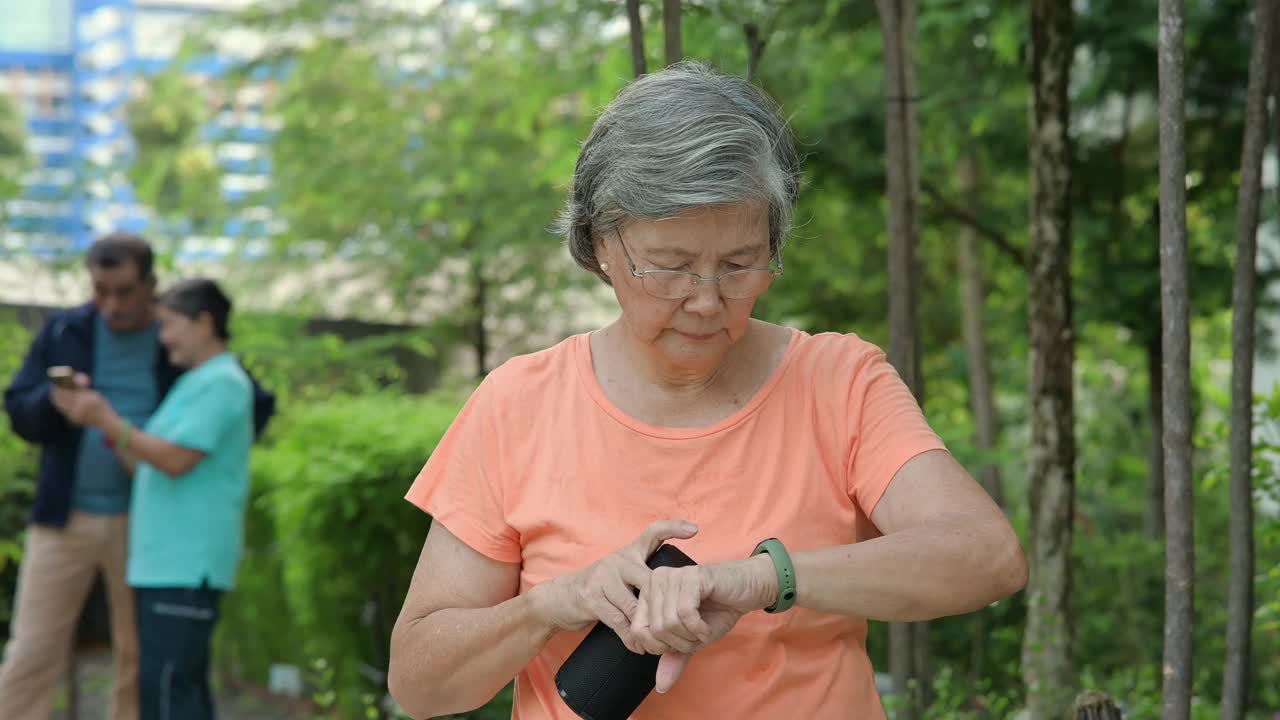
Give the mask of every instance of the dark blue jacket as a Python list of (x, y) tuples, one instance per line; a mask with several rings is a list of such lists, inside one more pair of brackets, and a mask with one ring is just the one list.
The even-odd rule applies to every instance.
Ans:
[[(29, 349), (22, 366), (4, 394), (4, 407), (15, 433), (30, 442), (42, 446), (35, 498), (31, 514), (32, 523), (57, 527), (66, 526), (71, 509), (72, 493), (83, 431), (66, 420), (51, 403), (47, 367), (64, 365), (93, 377), (94, 338), (97, 314), (93, 305), (89, 304), (52, 314)], [(154, 368), (158, 397), (163, 398), (183, 371), (171, 363), (164, 348), (158, 344)], [(254, 420), (256, 433), (261, 433), (275, 409), (275, 397), (254, 381)]]

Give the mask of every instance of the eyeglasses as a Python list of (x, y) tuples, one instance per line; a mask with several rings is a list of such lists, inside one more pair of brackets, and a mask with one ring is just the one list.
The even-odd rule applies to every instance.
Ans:
[(648, 294), (660, 299), (677, 300), (686, 298), (693, 294), (702, 282), (712, 282), (717, 284), (721, 296), (726, 299), (745, 299), (759, 296), (770, 287), (774, 279), (783, 275), (782, 257), (777, 258), (776, 268), (749, 268), (731, 271), (708, 277), (682, 270), (637, 270), (620, 232), (616, 232), (631, 274), (640, 279), (642, 286)]

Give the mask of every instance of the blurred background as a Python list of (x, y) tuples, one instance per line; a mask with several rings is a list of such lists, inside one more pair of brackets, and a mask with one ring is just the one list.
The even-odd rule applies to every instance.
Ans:
[[(883, 346), (889, 342), (884, 40), (876, 4), (857, 0), (0, 0), (0, 374), (7, 381), (47, 312), (89, 299), (81, 255), (94, 238), (118, 228), (143, 233), (161, 253), (160, 285), (201, 273), (222, 280), (238, 303), (233, 349), (280, 400), (280, 414), (255, 452), (247, 551), (237, 590), (227, 596), (214, 657), (225, 719), (396, 717), (384, 691), (388, 638), (429, 521), (401, 498), (477, 379), (507, 358), (602, 325), (617, 311), (610, 292), (576, 267), (548, 228), (563, 200), (579, 146), (597, 112), (634, 75), (686, 57), (753, 79), (782, 103), (807, 158), (797, 228), (786, 251), (786, 276), (760, 301), (760, 316), (811, 331), (855, 332)], [(1074, 534), (1071, 538), (1072, 673), (1078, 686), (1112, 694), (1132, 718), (1160, 717), (1165, 532), (1161, 448), (1157, 12), (1155, 0), (1074, 0), (1069, 97), (1072, 314), (1076, 341)], [(933, 426), (1008, 512), (1025, 539), (1029, 524), (1028, 292), (1031, 54), (1036, 29), (1026, 3), (1009, 0), (919, 0), (911, 46), (918, 125), (917, 276), (910, 294), (919, 317), (920, 395)], [(1186, 142), (1196, 567), (1193, 718), (1219, 717), (1226, 649), (1229, 505), (1227, 493), (1233, 267), (1255, 3), (1239, 0), (1186, 2)], [(1276, 122), (1264, 141), (1257, 282), (1256, 412), (1253, 497), (1256, 513), (1251, 718), (1280, 714), (1280, 362), (1272, 344), (1279, 330)], [(913, 650), (914, 702), (888, 700), (895, 718), (1000, 718), (1014, 716), (1027, 699), (1022, 662), (1026, 593), (970, 616), (932, 622)], [(33, 483), (34, 450), (0, 429), (0, 638), (4, 637)], [(62, 717), (104, 717), (106, 618), (98, 592), (82, 618), (76, 661), (59, 702)], [(877, 670), (889, 670), (889, 629), (874, 623), (868, 646)], [(510, 697), (501, 695), (475, 718), (508, 717)]]

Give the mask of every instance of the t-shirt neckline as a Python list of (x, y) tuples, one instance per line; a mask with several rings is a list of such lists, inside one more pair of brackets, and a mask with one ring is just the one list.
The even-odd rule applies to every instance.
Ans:
[(607, 414), (622, 425), (636, 432), (656, 438), (675, 440), (693, 439), (713, 435), (735, 426), (757, 411), (782, 379), (795, 353), (796, 348), (804, 332), (789, 327), (790, 337), (782, 358), (763, 385), (755, 392), (750, 401), (733, 413), (711, 425), (695, 427), (671, 427), (655, 425), (641, 421), (624, 412), (611, 401), (596, 378), (590, 342), (590, 333), (575, 335), (571, 342), (579, 379), (594, 402)]

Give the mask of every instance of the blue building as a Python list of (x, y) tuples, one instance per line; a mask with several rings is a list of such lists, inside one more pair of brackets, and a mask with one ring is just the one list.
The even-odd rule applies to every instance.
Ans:
[[(0, 91), (14, 99), (27, 120), (30, 150), (37, 168), (25, 179), (25, 195), (8, 206), (7, 222), (0, 235), (0, 251), (55, 255), (84, 249), (95, 237), (115, 229), (145, 232), (153, 215), (139, 203), (126, 174), (133, 150), (124, 112), (131, 96), (146, 91), (146, 77), (169, 64), (187, 30), (220, 13), (248, 4), (242, 0), (0, 0)], [(196, 59), (186, 67), (195, 88), (206, 89), (213, 121), (205, 132), (223, 170), (223, 196), (240, 202), (268, 188), (270, 168), (268, 148), (272, 130), (263, 108), (272, 87), (266, 79), (221, 95), (216, 88), (219, 78), (253, 38), (232, 38), (215, 56)], [(182, 251), (204, 256), (228, 251), (237, 237), (266, 235), (273, 221), (267, 207), (248, 208), (226, 225), (220, 237), (189, 239)]]

